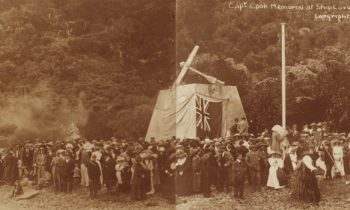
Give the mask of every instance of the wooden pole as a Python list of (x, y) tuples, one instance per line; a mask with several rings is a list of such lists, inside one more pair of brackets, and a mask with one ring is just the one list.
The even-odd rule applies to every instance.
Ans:
[(285, 52), (285, 23), (281, 23), (282, 29), (282, 126), (285, 130), (286, 128), (286, 71), (285, 67), (286, 63)]
[(196, 45), (193, 49), (191, 53), (183, 66), (175, 82), (175, 86), (181, 85), (180, 84), (181, 82), (186, 73), (194, 58), (198, 51), (199, 48), (200, 47)]

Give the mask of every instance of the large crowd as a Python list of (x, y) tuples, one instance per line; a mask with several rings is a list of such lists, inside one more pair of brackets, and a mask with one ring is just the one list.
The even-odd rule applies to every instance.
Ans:
[(303, 130), (298, 130), (296, 125), (285, 129), (278, 125), (255, 135), (249, 133), (247, 124), (237, 121), (230, 129), (226, 138), (207, 138), (179, 139), (157, 140), (153, 138), (147, 141), (143, 139), (135, 140), (125, 140), (114, 138), (107, 140), (87, 140), (82, 138), (70, 141), (60, 141), (54, 142), (38, 140), (28, 141), (3, 150), (0, 157), (0, 184), (7, 184), (15, 186), (14, 196), (22, 192), (16, 188), (24, 181), (39, 188), (52, 187), (56, 192), (69, 193), (78, 188), (85, 187), (89, 188), (91, 198), (96, 198), (101, 190), (111, 195), (121, 193), (129, 194), (133, 200), (145, 200), (147, 196), (155, 193), (161, 195), (170, 202), (175, 202), (177, 196), (186, 196), (194, 194), (201, 194), (205, 197), (210, 197), (213, 190), (220, 192), (227, 192), (234, 191), (234, 196), (238, 199), (244, 199), (244, 188), (248, 186), (254, 191), (260, 191), (264, 187), (271, 188), (277, 190), (284, 187), (291, 187), (293, 196), (297, 199), (310, 202), (318, 203), (321, 197), (318, 186), (320, 179), (330, 180), (337, 177), (343, 177), (350, 172), (350, 162), (349, 137), (344, 133), (332, 133), (328, 127), (327, 123), (314, 123), (304, 126)]

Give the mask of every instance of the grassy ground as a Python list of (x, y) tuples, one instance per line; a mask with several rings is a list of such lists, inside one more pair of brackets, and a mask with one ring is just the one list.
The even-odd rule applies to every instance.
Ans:
[[(0, 186), (0, 210), (10, 210), (15, 209), (22, 210), (42, 209), (49, 210), (53, 209), (76, 210), (85, 209), (89, 210), (100, 209), (129, 209), (146, 210), (150, 209), (159, 210), (175, 209), (182, 210), (206, 210), (217, 209), (221, 210), (242, 209), (257, 209), (261, 210), (284, 209), (319, 209), (323, 210), (334, 209), (350, 209), (350, 185), (345, 185), (345, 181), (340, 179), (332, 181), (321, 181), (320, 186), (320, 190), (323, 198), (318, 206), (312, 204), (304, 203), (295, 200), (291, 197), (289, 188), (278, 190), (264, 189), (260, 192), (253, 192), (246, 186), (245, 200), (240, 200), (234, 199), (232, 193), (218, 193), (214, 192), (212, 198), (205, 198), (201, 195), (196, 195), (178, 198), (176, 206), (168, 203), (163, 199), (156, 195), (150, 196), (146, 201), (136, 202), (132, 201), (128, 195), (122, 194), (112, 196), (106, 195), (101, 192), (99, 198), (91, 200), (87, 188), (76, 189), (72, 194), (57, 193), (53, 192), (51, 188), (41, 190), (39, 195), (27, 200), (16, 200), (8, 198), (12, 189), (8, 186)], [(29, 190), (27, 187), (23, 190)]]

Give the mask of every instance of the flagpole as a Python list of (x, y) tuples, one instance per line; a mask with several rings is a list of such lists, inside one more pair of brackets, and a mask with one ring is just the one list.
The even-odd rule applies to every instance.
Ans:
[(285, 67), (286, 63), (285, 52), (285, 23), (281, 23), (282, 29), (282, 126), (285, 130), (286, 126), (286, 71)]

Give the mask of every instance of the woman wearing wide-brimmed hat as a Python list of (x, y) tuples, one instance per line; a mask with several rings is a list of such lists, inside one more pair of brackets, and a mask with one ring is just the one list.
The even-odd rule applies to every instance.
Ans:
[(191, 162), (192, 161), (187, 158), (187, 154), (182, 149), (178, 149), (176, 152), (177, 161), (176, 166), (176, 178), (175, 176), (176, 182), (176, 195), (183, 196), (190, 195), (192, 192), (192, 171)]
[(283, 164), (282, 153), (279, 151), (272, 151), (269, 158), (268, 157), (268, 161), (270, 165), (268, 178), (267, 183), (267, 187), (270, 187), (275, 189), (279, 189), (284, 187), (285, 186), (280, 183), (278, 176), (278, 170), (283, 168)]

